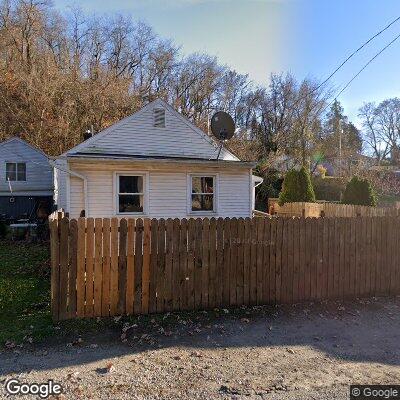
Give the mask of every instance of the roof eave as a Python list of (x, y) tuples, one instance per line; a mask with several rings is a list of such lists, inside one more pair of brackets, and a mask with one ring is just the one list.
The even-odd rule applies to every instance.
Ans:
[(80, 162), (82, 161), (90, 163), (99, 162), (132, 162), (155, 163), (153, 162), (171, 164), (194, 164), (212, 166), (226, 166), (246, 168), (253, 168), (258, 164), (255, 162), (228, 160), (215, 160), (182, 158), (178, 159), (170, 158), (139, 157), (125, 156), (109, 156), (93, 155), (93, 156), (74, 154), (67, 155), (67, 161), (73, 161)]

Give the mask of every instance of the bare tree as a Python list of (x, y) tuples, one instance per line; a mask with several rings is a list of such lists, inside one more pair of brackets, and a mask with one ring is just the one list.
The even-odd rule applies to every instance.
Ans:
[(372, 152), (372, 154), (376, 159), (378, 164), (382, 162), (390, 153), (393, 134), (393, 124), (390, 122), (388, 127), (384, 121), (387, 119), (385, 115), (380, 115), (385, 108), (379, 108), (373, 103), (366, 103), (359, 109), (359, 116), (362, 120), (364, 139), (367, 145)]

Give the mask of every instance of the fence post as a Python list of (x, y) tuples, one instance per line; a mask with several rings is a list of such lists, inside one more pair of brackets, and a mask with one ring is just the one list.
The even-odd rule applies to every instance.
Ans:
[(50, 222), (50, 240), (51, 262), (51, 309), (52, 317), (53, 321), (59, 321), (59, 296), (60, 292), (59, 283), (60, 285), (59, 276), (59, 228), (58, 219), (55, 219)]

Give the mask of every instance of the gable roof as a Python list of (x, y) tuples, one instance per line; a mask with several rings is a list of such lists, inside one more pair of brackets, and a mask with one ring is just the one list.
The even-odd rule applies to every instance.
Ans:
[(16, 136), (14, 136), (2, 142), (0, 142), (0, 147), (13, 142), (14, 141), (15, 141), (19, 142), (28, 147), (34, 151), (42, 155), (47, 158), (49, 157), (40, 149), (34, 146), (22, 139)]
[[(92, 155), (115, 156), (137, 156), (175, 158), (213, 160), (217, 158), (219, 148), (219, 144), (163, 100), (157, 99), (133, 114), (128, 116), (66, 152), (66, 156)], [(165, 127), (154, 127), (154, 109), (165, 108)], [(237, 157), (224, 148), (221, 151), (219, 159), (229, 161), (240, 161)]]

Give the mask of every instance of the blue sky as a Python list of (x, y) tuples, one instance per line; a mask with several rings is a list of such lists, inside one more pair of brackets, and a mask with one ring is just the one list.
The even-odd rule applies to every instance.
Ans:
[[(400, 1), (396, 0), (208, 0), (118, 0), (111, 1), (95, 0), (82, 0), (78, 3), (66, 0), (53, 0), (55, 6), (63, 11), (70, 5), (78, 5), (89, 14), (127, 13), (150, 24), (159, 35), (171, 39), (180, 46), (182, 53), (205, 52), (217, 56), (220, 62), (228, 65), (241, 73), (247, 73), (256, 83), (267, 84), (270, 72), (290, 71), (298, 78), (311, 77), (322, 79), (328, 75), (358, 46), (400, 14)], [(400, 95), (400, 38), (367, 68), (340, 98), (346, 113), (357, 123), (357, 110), (365, 101), (380, 101), (386, 98)], [(340, 88), (376, 53), (400, 32), (400, 20), (347, 64), (331, 81), (333, 87)]]

